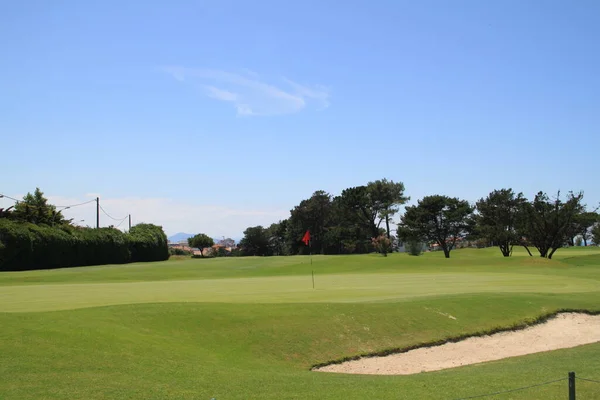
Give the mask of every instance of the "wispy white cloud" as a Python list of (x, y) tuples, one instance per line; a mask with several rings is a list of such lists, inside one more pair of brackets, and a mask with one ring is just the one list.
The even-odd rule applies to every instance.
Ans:
[(225, 90), (220, 89), (213, 86), (206, 86), (206, 88), (208, 92), (208, 96), (214, 98), (218, 100), (234, 102), (236, 102), (239, 96), (235, 93)]
[(322, 109), (329, 106), (330, 90), (322, 85), (312, 86), (301, 85), (286, 78), (280, 79), (286, 88), (259, 79), (258, 74), (246, 70), (244, 75), (220, 70), (191, 68), (171, 66), (162, 69), (176, 79), (183, 82), (202, 85), (205, 89), (206, 95), (214, 99), (232, 103), (240, 116), (255, 115), (275, 115), (296, 113), (304, 109), (312, 102)]
[(297, 83), (289, 79), (284, 78), (285, 82), (289, 84), (293, 88), (295, 92), (306, 98), (314, 99), (318, 101), (323, 109), (329, 107), (329, 95), (330, 91), (327, 87), (320, 85), (316, 85), (313, 87), (305, 86)]

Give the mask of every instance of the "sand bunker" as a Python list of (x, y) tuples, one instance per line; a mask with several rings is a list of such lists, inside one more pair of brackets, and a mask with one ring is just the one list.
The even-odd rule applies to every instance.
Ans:
[(330, 365), (316, 369), (314, 371), (360, 374), (395, 375), (407, 375), (430, 371), (434, 371), (506, 358), (600, 342), (600, 315), (595, 316), (578, 313), (562, 313), (542, 324), (532, 326), (522, 330), (504, 332), (486, 336), (469, 338), (462, 341), (433, 347), (415, 349), (408, 352), (381, 357), (372, 357)]

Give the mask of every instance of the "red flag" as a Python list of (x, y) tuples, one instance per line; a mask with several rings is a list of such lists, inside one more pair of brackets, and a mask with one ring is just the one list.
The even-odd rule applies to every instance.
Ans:
[(310, 234), (308, 230), (307, 230), (302, 239), (302, 241), (306, 244), (304, 245), (309, 245), (310, 241)]

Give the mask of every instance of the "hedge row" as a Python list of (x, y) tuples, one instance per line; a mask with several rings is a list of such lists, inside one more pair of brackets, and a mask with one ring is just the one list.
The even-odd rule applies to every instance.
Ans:
[(0, 218), (0, 271), (10, 271), (44, 269), (109, 264), (121, 264), (142, 261), (155, 261), (166, 260), (169, 256), (166, 236), (161, 227), (150, 224), (141, 224), (133, 227), (128, 234), (113, 228), (104, 228), (96, 229), (66, 226), (56, 227), (18, 222)]

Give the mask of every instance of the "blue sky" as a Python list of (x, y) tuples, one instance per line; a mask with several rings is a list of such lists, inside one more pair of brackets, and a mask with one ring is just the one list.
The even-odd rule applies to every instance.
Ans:
[[(38, 186), (56, 203), (73, 204), (99, 195), (106, 210), (119, 218), (131, 212), (134, 223), (144, 221), (163, 225), (168, 234), (182, 231), (239, 237), (246, 226), (271, 223), (287, 216), (290, 209), (319, 188), (335, 195), (345, 188), (384, 177), (403, 182), (413, 201), (427, 194), (442, 193), (474, 201), (495, 189), (510, 187), (531, 197), (538, 191), (584, 190), (589, 206), (600, 202), (600, 190), (595, 179), (600, 141), (600, 51), (599, 3), (595, 1), (353, 1), (349, 2), (213, 1), (102, 1), (25, 1), (0, 3), (0, 41), (3, 61), (0, 65), (0, 139), (2, 144), (0, 192), (17, 198)], [(64, 214), (93, 224), (94, 205), (66, 210)]]

